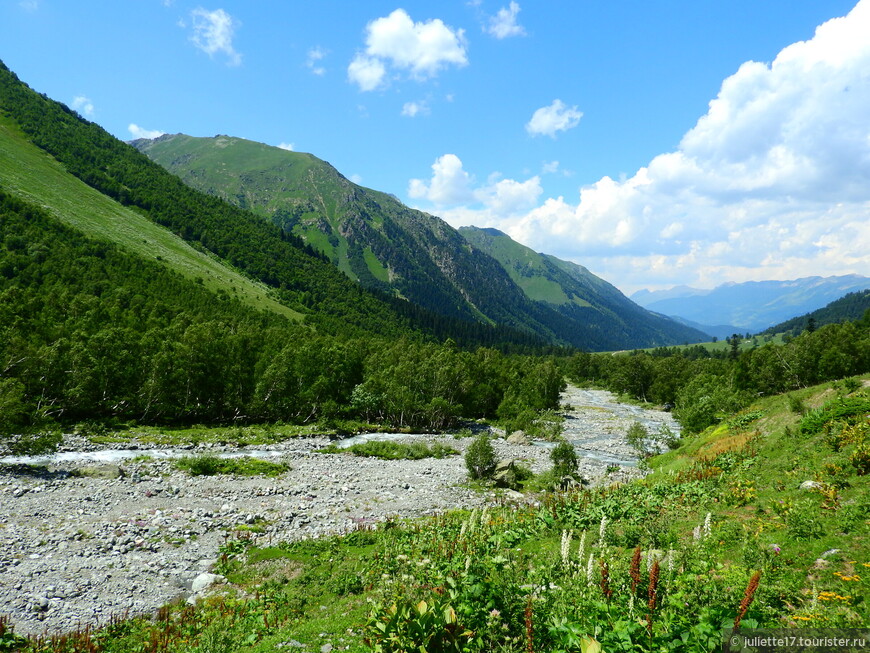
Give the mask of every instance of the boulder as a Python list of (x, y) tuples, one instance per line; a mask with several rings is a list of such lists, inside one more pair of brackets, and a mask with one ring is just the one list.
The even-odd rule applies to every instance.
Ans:
[(506, 442), (510, 444), (517, 445), (528, 446), (532, 444), (531, 440), (529, 439), (523, 431), (519, 430), (513, 432), (507, 437)]
[(520, 490), (520, 479), (516, 469), (515, 460), (502, 460), (498, 462), (492, 478), (496, 486), (502, 488), (507, 488), (513, 490)]
[(227, 579), (222, 575), (210, 573), (200, 573), (192, 582), (191, 590), (196, 594), (200, 593), (214, 585), (225, 583)]

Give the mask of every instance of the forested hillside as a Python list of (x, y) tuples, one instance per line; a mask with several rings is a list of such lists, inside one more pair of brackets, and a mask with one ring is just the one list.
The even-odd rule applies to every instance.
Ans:
[(832, 302), (824, 307), (807, 314), (791, 319), (773, 326), (762, 333), (766, 334), (790, 333), (794, 335), (808, 328), (811, 330), (828, 324), (858, 320), (870, 307), (870, 289), (847, 294), (843, 297)]
[(636, 343), (651, 343), (643, 347), (699, 342), (707, 339), (706, 334), (658, 314), (645, 310), (624, 296), (617, 288), (578, 265), (552, 256), (538, 253), (514, 241), (504, 233), (495, 229), (481, 229), (474, 227), (463, 227), (458, 230), (472, 245), (495, 258), (530, 300), (552, 308), (575, 321), (584, 325), (593, 350), (610, 350), (639, 347)]
[(134, 141), (133, 145), (193, 187), (253, 211), (305, 241), (328, 258), (349, 277), (370, 288), (396, 294), (430, 310), (446, 316), (505, 325), (534, 332), (546, 340), (594, 350), (603, 350), (695, 342), (705, 337), (700, 332), (644, 310), (629, 301), (611, 285), (586, 272), (557, 269), (566, 262), (546, 263), (557, 279), (548, 282), (577, 297), (577, 301), (554, 302), (529, 294), (529, 286), (480, 242), (461, 234), (437, 217), (407, 207), (390, 195), (355, 185), (327, 163), (309, 154), (293, 152), (230, 136), (199, 138), (178, 134)]

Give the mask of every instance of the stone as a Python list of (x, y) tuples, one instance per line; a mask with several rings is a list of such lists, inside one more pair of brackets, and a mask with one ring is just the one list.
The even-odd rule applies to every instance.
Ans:
[(529, 446), (533, 443), (530, 440), (523, 431), (519, 430), (513, 432), (507, 437), (506, 442), (514, 445)]
[(801, 483), (798, 489), (805, 490), (813, 490), (822, 488), (822, 484), (816, 481), (809, 480)]
[(192, 581), (191, 589), (194, 593), (198, 593), (202, 592), (215, 584), (220, 584), (225, 583), (227, 579), (222, 575), (210, 573), (201, 573)]

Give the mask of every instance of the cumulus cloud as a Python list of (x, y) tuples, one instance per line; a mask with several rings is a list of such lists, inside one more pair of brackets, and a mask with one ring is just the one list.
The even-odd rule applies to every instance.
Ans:
[(467, 64), (466, 44), (463, 30), (454, 30), (438, 19), (415, 23), (404, 9), (397, 9), (387, 16), (376, 19), (366, 26), (365, 50), (357, 53), (348, 67), (348, 78), (363, 91), (371, 91), (385, 85), (388, 69), (406, 73), (416, 80), (431, 78), (448, 65), (463, 66)]
[(78, 112), (83, 116), (89, 118), (93, 117), (95, 113), (95, 108), (93, 102), (87, 97), (83, 95), (79, 95), (74, 98), (71, 105), (71, 108)]
[(326, 56), (328, 52), (319, 47), (314, 47), (309, 50), (306, 57), (306, 67), (315, 75), (322, 76), (326, 73), (326, 69), (320, 63)]
[(294, 151), (294, 144), (292, 143), (284, 142), (280, 142), (277, 147), (284, 150), (290, 151)]
[(21, 0), (18, 5), (23, 9), (30, 12), (34, 12), (39, 8), (39, 4), (38, 0)]
[(525, 127), (528, 133), (533, 136), (546, 135), (555, 138), (557, 132), (567, 130), (577, 126), (583, 115), (576, 106), (569, 107), (559, 99), (555, 99), (551, 105), (537, 109)]
[(870, 275), (870, 128), (867, 118), (870, 113), (870, 0), (861, 0), (848, 15), (820, 25), (811, 39), (785, 47), (771, 63), (747, 62), (724, 81), (704, 116), (684, 135), (675, 151), (658, 155), (634, 174), (619, 180), (606, 177), (580, 189), (578, 200), (549, 197), (519, 217), (465, 205), (446, 208), (445, 217), (499, 227), (530, 247), (580, 262), (627, 291), (643, 287), (662, 287), (682, 283), (710, 287), (726, 282), (854, 273)]
[(521, 36), (525, 35), (525, 31), (523, 27), (517, 23), (517, 16), (520, 10), (520, 5), (516, 2), (512, 1), (507, 8), (501, 8), (495, 16), (490, 17), (487, 25), (485, 31), (491, 35), (498, 39), (502, 39), (515, 36)]
[(429, 180), (413, 179), (409, 183), (408, 194), (411, 198), (432, 203), (442, 217), (455, 226), (474, 224), (481, 226), (490, 226), (498, 221), (522, 215), (536, 205), (543, 190), (538, 175), (521, 182), (511, 179), (503, 179), (497, 172), (490, 175), (486, 182), (478, 185), (474, 176), (465, 171), (460, 157), (448, 153), (438, 158), (432, 166), (432, 175)]
[(241, 64), (242, 55), (234, 49), (233, 40), (235, 31), (239, 24), (232, 16), (222, 9), (210, 11), (200, 7), (193, 10), (191, 14), (193, 33), (191, 40), (198, 48), (212, 57), (219, 52), (226, 55), (228, 65), (237, 66)]
[(430, 110), (427, 102), (423, 101), (411, 101), (404, 104), (401, 113), (402, 116), (411, 117), (415, 117), (418, 115), (426, 115), (430, 113)]
[(134, 123), (129, 123), (128, 129), (133, 139), (155, 139), (165, 134), (165, 132), (157, 130), (148, 130), (141, 127)]

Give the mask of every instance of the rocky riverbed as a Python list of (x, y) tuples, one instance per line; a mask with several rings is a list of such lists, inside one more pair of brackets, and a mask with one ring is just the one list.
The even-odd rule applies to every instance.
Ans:
[[(277, 478), (216, 476), (195, 478), (175, 469), (168, 452), (140, 452), (140, 457), (121, 459), (71, 436), (64, 443), (76, 453), (38, 462), (46, 466), (39, 470), (19, 463), (0, 466), (0, 614), (8, 614), (19, 633), (55, 633), (86, 624), (102, 625), (113, 615), (153, 612), (166, 602), (191, 595), (193, 580), (213, 565), (227, 534), (240, 526), (257, 526), (262, 544), (333, 534), (392, 517), (416, 517), (458, 507), (472, 507), (506, 498), (503, 494), (475, 492), (465, 487), (466, 471), (462, 456), (414, 461), (386, 461), (316, 452), (330, 441), (321, 437), (301, 438), (257, 449), (257, 454), (287, 463), (291, 469)], [(632, 454), (622, 436), (632, 419), (673, 425), (669, 415), (616, 404), (607, 393), (569, 388), (562, 401), (572, 407), (567, 413), (566, 434), (582, 454), (580, 474), (594, 482), (623, 480), (641, 473), (631, 466)], [(500, 458), (518, 459), (537, 473), (550, 467), (547, 447), (515, 445), (498, 439), (493, 443)], [(463, 452), (472, 439), (420, 434), (406, 438), (442, 442)], [(202, 447), (186, 453), (215, 452), (222, 448)], [(518, 493), (509, 493), (507, 500), (530, 501)], [(613, 464), (627, 463), (614, 471)]]

